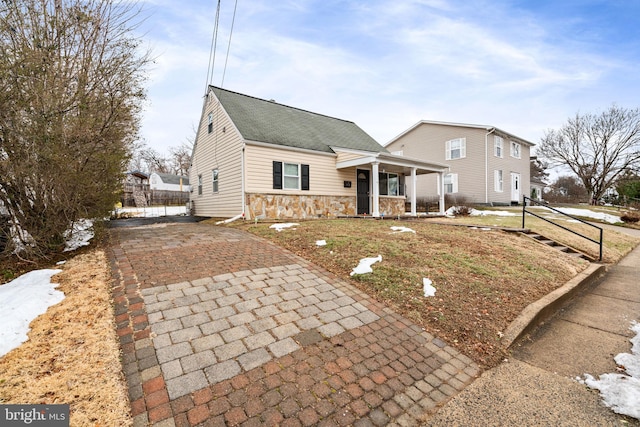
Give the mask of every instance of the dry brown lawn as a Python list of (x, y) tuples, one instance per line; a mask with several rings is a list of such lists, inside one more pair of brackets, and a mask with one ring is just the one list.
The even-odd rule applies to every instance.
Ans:
[(127, 426), (131, 424), (126, 387), (119, 358), (120, 354), (111, 299), (109, 268), (103, 250), (91, 250), (73, 258), (65, 264), (58, 267), (64, 271), (52, 277), (52, 281), (60, 285), (56, 288), (65, 294), (64, 300), (33, 321), (30, 326), (29, 340), (0, 359), (0, 404), (70, 404), (70, 426)]
[[(587, 264), (518, 235), (455, 226), (439, 225), (426, 221), (316, 220), (300, 223), (296, 230), (274, 231), (268, 224), (236, 223), (231, 224), (267, 238), (338, 275), (421, 325), (427, 330), (446, 340), (485, 367), (495, 365), (505, 354), (500, 335), (524, 307), (561, 285), (585, 268)], [(53, 277), (66, 298), (32, 322), (28, 341), (0, 359), (0, 403), (66, 403), (71, 405), (71, 426), (131, 426), (126, 385), (122, 374), (111, 298), (109, 268), (102, 249), (86, 250), (62, 266), (63, 272)], [(606, 261), (615, 262), (638, 242), (616, 233), (606, 233)], [(360, 258), (382, 255), (383, 262), (373, 265), (374, 274), (348, 276)], [(435, 297), (425, 298), (422, 293), (422, 277), (430, 278), (437, 290)], [(393, 233), (389, 228), (394, 225), (411, 227), (416, 233)], [(326, 239), (327, 246), (317, 247), (315, 240)]]
[[(419, 324), (432, 333), (446, 340), (484, 367), (494, 366), (506, 354), (500, 338), (507, 327), (526, 306), (554, 290), (586, 268), (589, 263), (548, 247), (523, 236), (496, 230), (489, 231), (451, 225), (434, 224), (428, 220), (398, 221), (350, 220), (316, 220), (300, 222), (296, 229), (286, 229), (280, 232), (269, 228), (270, 224), (236, 223), (232, 225), (262, 236), (323, 267), (356, 286)], [(637, 243), (627, 236), (607, 233), (605, 257), (610, 262), (616, 261)], [(372, 274), (350, 276), (350, 272), (358, 263), (360, 258), (382, 256), (382, 262), (374, 264)], [(437, 290), (435, 297), (423, 297), (423, 278), (429, 278)], [(408, 226), (417, 233), (392, 233), (390, 226)], [(322, 239), (328, 241), (326, 246), (318, 247), (315, 242)]]

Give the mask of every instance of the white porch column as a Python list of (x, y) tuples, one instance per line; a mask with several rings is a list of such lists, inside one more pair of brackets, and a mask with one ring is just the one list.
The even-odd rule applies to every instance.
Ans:
[(445, 173), (443, 172), (439, 172), (438, 175), (438, 192), (440, 197), (439, 198), (439, 214), (444, 215), (445, 211), (445, 198), (444, 179)]
[(372, 208), (373, 206), (372, 213), (372, 217), (380, 217), (379, 206), (379, 164), (376, 162), (372, 164)]
[(417, 216), (417, 168), (413, 167), (411, 170), (412, 194), (411, 195), (411, 216)]

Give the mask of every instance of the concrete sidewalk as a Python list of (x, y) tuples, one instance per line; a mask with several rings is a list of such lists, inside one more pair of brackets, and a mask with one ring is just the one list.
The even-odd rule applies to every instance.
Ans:
[[(593, 286), (574, 300), (554, 317), (513, 348), (511, 359), (485, 373), (461, 393), (451, 400), (427, 421), (425, 425), (440, 426), (640, 426), (640, 421), (616, 414), (602, 404), (598, 391), (589, 389), (574, 379), (588, 373), (596, 377), (602, 374), (616, 372), (615, 354), (631, 352), (629, 339), (634, 335), (629, 329), (633, 321), (640, 321), (640, 246), (613, 267)], [(620, 230), (640, 237), (638, 230)]]
[(460, 392), (480, 371), (474, 362), (445, 343), (332, 274), (267, 241), (241, 231), (202, 224), (159, 224), (112, 228), (111, 263), (114, 282), (113, 297), (134, 426), (222, 426), (226, 425), (333, 426), (418, 425), (425, 413)]

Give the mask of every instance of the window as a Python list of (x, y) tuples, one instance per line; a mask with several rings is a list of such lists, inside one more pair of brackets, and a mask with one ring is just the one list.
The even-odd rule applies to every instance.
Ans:
[(466, 157), (466, 138), (458, 138), (452, 140), (446, 141), (446, 160), (450, 160), (462, 158)]
[(494, 152), (496, 157), (502, 158), (503, 156), (503, 138), (499, 136), (494, 136), (494, 144), (495, 150)]
[(275, 161), (273, 163), (273, 189), (300, 190), (309, 190), (309, 165), (292, 163), (286, 163)]
[(404, 186), (402, 180), (403, 177), (398, 175), (399, 174), (380, 172), (379, 175), (379, 195), (384, 195), (393, 196), (404, 195)]
[(216, 193), (220, 190), (218, 190), (219, 186), (218, 187), (219, 181), (219, 170), (217, 169), (213, 169), (212, 172), (212, 188), (214, 193)]
[(446, 174), (444, 177), (444, 189), (446, 194), (457, 193), (458, 191), (458, 174)]
[(208, 133), (212, 133), (213, 129), (213, 113), (209, 113), (208, 116)]
[(198, 175), (198, 195), (202, 195), (202, 174)]
[(283, 176), (283, 189), (299, 189), (299, 164), (284, 163)]
[(495, 170), (494, 173), (494, 188), (496, 192), (503, 192), (503, 171), (501, 170)]
[(515, 158), (521, 158), (521, 147), (519, 143), (511, 141), (511, 156)]

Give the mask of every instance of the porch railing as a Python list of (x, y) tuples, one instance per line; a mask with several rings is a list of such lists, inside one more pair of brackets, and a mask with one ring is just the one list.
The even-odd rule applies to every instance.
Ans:
[[(555, 208), (547, 206), (547, 205), (523, 195), (522, 227), (524, 230), (525, 226), (525, 217), (527, 213), (542, 220), (552, 224), (580, 237), (581, 237), (599, 245), (599, 261), (602, 261), (603, 253), (603, 228), (594, 225), (577, 217), (567, 214)], [(593, 239), (567, 227), (535, 213), (527, 209), (527, 202), (531, 205), (539, 205), (551, 210), (554, 212), (582, 223), (599, 230), (599, 240)]]

